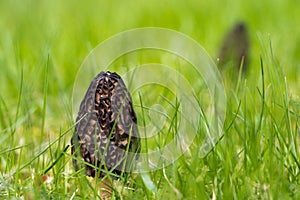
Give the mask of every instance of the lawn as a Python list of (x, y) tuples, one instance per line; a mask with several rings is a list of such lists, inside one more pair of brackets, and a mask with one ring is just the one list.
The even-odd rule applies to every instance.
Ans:
[[(73, 168), (71, 150), (67, 147), (73, 134), (78, 107), (89, 84), (96, 75), (105, 68), (97, 63), (114, 57), (107, 69), (119, 73), (130, 90), (139, 125), (139, 131), (142, 136), (142, 153), (158, 152), (168, 157), (168, 152), (163, 152), (164, 147), (171, 142), (188, 143), (188, 148), (167, 162), (158, 159), (157, 167), (151, 168), (146, 161), (139, 173), (129, 174), (114, 182), (113, 199), (300, 199), (300, 135), (298, 118), (300, 114), (299, 86), (300, 64), (300, 2), (291, 0), (213, 1), (209, 3), (202, 1), (89, 1), (83, 2), (67, 0), (39, 1), (0, 1), (0, 192), (0, 199), (99, 199), (99, 183)], [(200, 69), (202, 76), (198, 76), (192, 63), (187, 58), (198, 50), (190, 47), (188, 41), (200, 44), (204, 49), (200, 49), (204, 56), (196, 59), (218, 64), (218, 53), (225, 35), (237, 22), (243, 22), (247, 28), (250, 46), (248, 71), (235, 78), (221, 69), (215, 81), (222, 77), (221, 95), (214, 94), (215, 88), (211, 83), (204, 68)], [(161, 45), (167, 44), (183, 54), (171, 53), (159, 48), (146, 48), (124, 53), (118, 57), (116, 52), (137, 42), (147, 34), (141, 35), (117, 46), (105, 46), (102, 42), (114, 40), (113, 36), (128, 30), (146, 27), (164, 28), (153, 41)], [(163, 37), (163, 32), (168, 30), (188, 40), (184, 43), (167, 36)], [(203, 146), (209, 134), (215, 134), (212, 143), (206, 150)], [(213, 124), (216, 116), (219, 130), (215, 133), (207, 124)], [(187, 124), (182, 132), (181, 124)], [(216, 103), (221, 98), (221, 104)]]

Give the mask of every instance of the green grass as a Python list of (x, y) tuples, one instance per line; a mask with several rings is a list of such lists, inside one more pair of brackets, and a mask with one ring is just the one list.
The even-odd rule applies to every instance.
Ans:
[[(70, 149), (66, 149), (74, 130), (74, 122), (72, 110), (72, 91), (77, 72), (84, 59), (96, 45), (111, 36), (125, 30), (138, 27), (155, 26), (173, 29), (188, 35), (201, 44), (215, 61), (224, 34), (236, 22), (241, 20), (247, 23), (251, 40), (251, 57), (249, 71), (246, 77), (242, 77), (238, 86), (226, 84), (227, 101), (227, 111), (223, 134), (217, 144), (205, 157), (201, 157), (200, 147), (203, 141), (204, 124), (200, 124), (200, 128), (189, 150), (171, 165), (156, 171), (123, 178), (116, 185), (113, 196), (122, 199), (300, 199), (300, 177), (299, 92), (297, 88), (299, 84), (300, 32), (298, 15), (300, 4), (294, 1), (270, 0), (262, 1), (226, 1), (221, 3), (214, 0), (209, 3), (195, 1), (181, 2), (165, 1), (139, 2), (135, 1), (127, 2), (115, 1), (110, 3), (98, 1), (89, 1), (85, 3), (70, 1), (18, 1), (0, 1), (0, 170), (0, 199), (93, 199), (98, 197), (98, 190), (93, 185), (91, 179), (87, 178), (80, 172), (75, 172), (72, 166)], [(176, 133), (176, 120), (182, 116), (176, 115), (180, 102), (162, 102), (171, 122), (154, 138), (147, 140), (147, 147), (152, 150), (170, 140)], [(149, 104), (158, 94), (167, 95), (167, 91), (160, 87), (156, 87), (149, 93), (132, 94), (140, 125), (149, 122), (140, 103)], [(130, 55), (115, 62), (134, 66), (144, 62), (161, 60), (159, 55), (149, 53), (132, 61)], [(146, 151), (146, 141), (143, 141), (143, 151)], [(186, 77), (193, 78), (192, 73)], [(225, 76), (224, 81), (231, 79)]]

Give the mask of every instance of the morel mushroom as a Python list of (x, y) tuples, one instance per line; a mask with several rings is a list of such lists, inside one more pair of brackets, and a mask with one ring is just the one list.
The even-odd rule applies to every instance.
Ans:
[(77, 122), (74, 134), (71, 140), (72, 148), (72, 153), (76, 158), (72, 160), (76, 170), (83, 166), (87, 176), (100, 178), (110, 174), (105, 173), (110, 171), (114, 174), (120, 175), (129, 171), (134, 163), (137, 159), (137, 155), (140, 150), (140, 142), (136, 115), (133, 109), (131, 96), (120, 76), (116, 73), (108, 72), (100, 72), (91, 83), (81, 103), (79, 112), (76, 121)]

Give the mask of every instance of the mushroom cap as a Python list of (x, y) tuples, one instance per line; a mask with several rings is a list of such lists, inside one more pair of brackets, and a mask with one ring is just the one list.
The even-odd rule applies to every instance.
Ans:
[[(116, 73), (113, 73), (109, 72), (100, 72), (92, 81), (81, 103), (76, 122), (75, 131), (71, 140), (72, 148), (72, 154), (76, 157), (72, 160), (76, 170), (84, 166), (86, 171), (86, 175), (94, 177), (97, 176), (101, 177), (105, 175), (105, 169), (119, 175), (123, 172), (127, 172), (131, 169), (138, 157), (137, 155), (140, 150), (140, 142), (136, 115), (133, 109), (131, 96), (120, 76)], [(80, 162), (81, 159), (85, 162)]]

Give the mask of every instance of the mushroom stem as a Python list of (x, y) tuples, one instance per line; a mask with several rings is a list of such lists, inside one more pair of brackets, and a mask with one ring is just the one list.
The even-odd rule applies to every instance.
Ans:
[(100, 187), (100, 193), (102, 200), (107, 200), (111, 198), (112, 190), (112, 185), (111, 181), (107, 178), (105, 178), (101, 180)]

